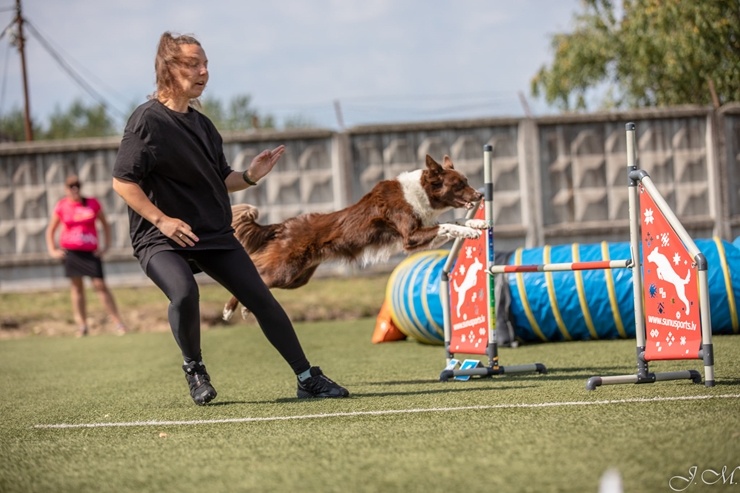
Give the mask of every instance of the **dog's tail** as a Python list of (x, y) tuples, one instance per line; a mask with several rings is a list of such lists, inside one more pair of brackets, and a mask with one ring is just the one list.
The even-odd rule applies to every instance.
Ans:
[(249, 254), (253, 253), (257, 251), (275, 236), (275, 229), (274, 225), (260, 225), (256, 221), (260, 213), (257, 208), (249, 204), (237, 204), (232, 206), (232, 226), (235, 231), (234, 235)]

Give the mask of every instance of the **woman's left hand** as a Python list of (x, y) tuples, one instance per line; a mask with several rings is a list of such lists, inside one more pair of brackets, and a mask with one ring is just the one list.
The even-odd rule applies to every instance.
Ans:
[(271, 150), (264, 150), (253, 159), (249, 167), (248, 172), (250, 179), (256, 182), (258, 181), (270, 172), (284, 153), (286, 149), (284, 145), (281, 145)]

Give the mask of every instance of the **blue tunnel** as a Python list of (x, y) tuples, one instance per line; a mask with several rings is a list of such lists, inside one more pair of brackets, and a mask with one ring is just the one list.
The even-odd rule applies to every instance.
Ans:
[[(631, 269), (626, 269), (506, 274), (506, 285), (510, 299), (508, 318), (514, 328), (516, 338), (523, 341), (544, 341), (633, 338), (635, 333), (634, 304)], [(706, 258), (708, 266), (708, 281), (712, 334), (738, 333), (738, 321), (736, 301), (740, 299), (740, 250), (736, 245), (740, 244), (740, 237), (732, 243), (717, 238), (695, 240), (696, 245)], [(599, 244), (557, 246), (520, 249), (511, 254), (506, 263), (510, 265), (518, 265), (585, 261), (630, 259), (629, 242), (617, 243), (604, 242)]]
[[(508, 345), (514, 340), (525, 342), (629, 338), (635, 338), (634, 302), (631, 269), (623, 269), (550, 272), (509, 273), (496, 275), (496, 310), (497, 344)], [(444, 344), (443, 331), (444, 322), (439, 290), (442, 271), (447, 251), (436, 250), (412, 255), (399, 265), (389, 279), (387, 293), (394, 321), (406, 335), (428, 344)], [(712, 334), (740, 334), (736, 303), (740, 300), (740, 236), (732, 243), (718, 238), (694, 240), (706, 259)], [(598, 244), (575, 244), (519, 249), (514, 252), (496, 252), (496, 264), (522, 265), (630, 259), (629, 242), (613, 243), (603, 242)]]

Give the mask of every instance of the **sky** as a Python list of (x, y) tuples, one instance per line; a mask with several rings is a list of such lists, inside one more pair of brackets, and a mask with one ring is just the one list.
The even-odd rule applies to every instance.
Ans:
[[(117, 125), (122, 126), (132, 109), (154, 91), (154, 56), (160, 35), (166, 31), (196, 35), (209, 58), (210, 80), (203, 96), (227, 103), (237, 96), (251, 96), (251, 105), (261, 115), (272, 115), (279, 126), (289, 119), (331, 129), (367, 124), (517, 116), (525, 115), (522, 95), (533, 115), (552, 114), (557, 110), (530, 95), (530, 81), (540, 68), (552, 62), (551, 35), (572, 30), (574, 14), (582, 9), (581, 0), (211, 0), (22, 0), (22, 11), (25, 21), (26, 61), (31, 113), (35, 121), (45, 122), (55, 110), (65, 111), (75, 99), (89, 106), (104, 101)], [(0, 42), (0, 115), (23, 107), (22, 71), (18, 50), (11, 45), (13, 31), (6, 31)], [(14, 23), (15, 0), (0, 0), (0, 30)], [(60, 62), (71, 68), (79, 82), (60, 66)]]

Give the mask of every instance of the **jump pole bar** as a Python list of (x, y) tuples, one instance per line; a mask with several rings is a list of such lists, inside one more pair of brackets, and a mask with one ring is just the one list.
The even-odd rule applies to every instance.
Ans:
[(534, 264), (530, 265), (493, 265), (487, 270), (490, 274), (513, 273), (542, 272), (576, 271), (593, 270), (601, 270), (625, 268), (631, 268), (632, 259), (625, 260), (597, 261), (562, 263)]

